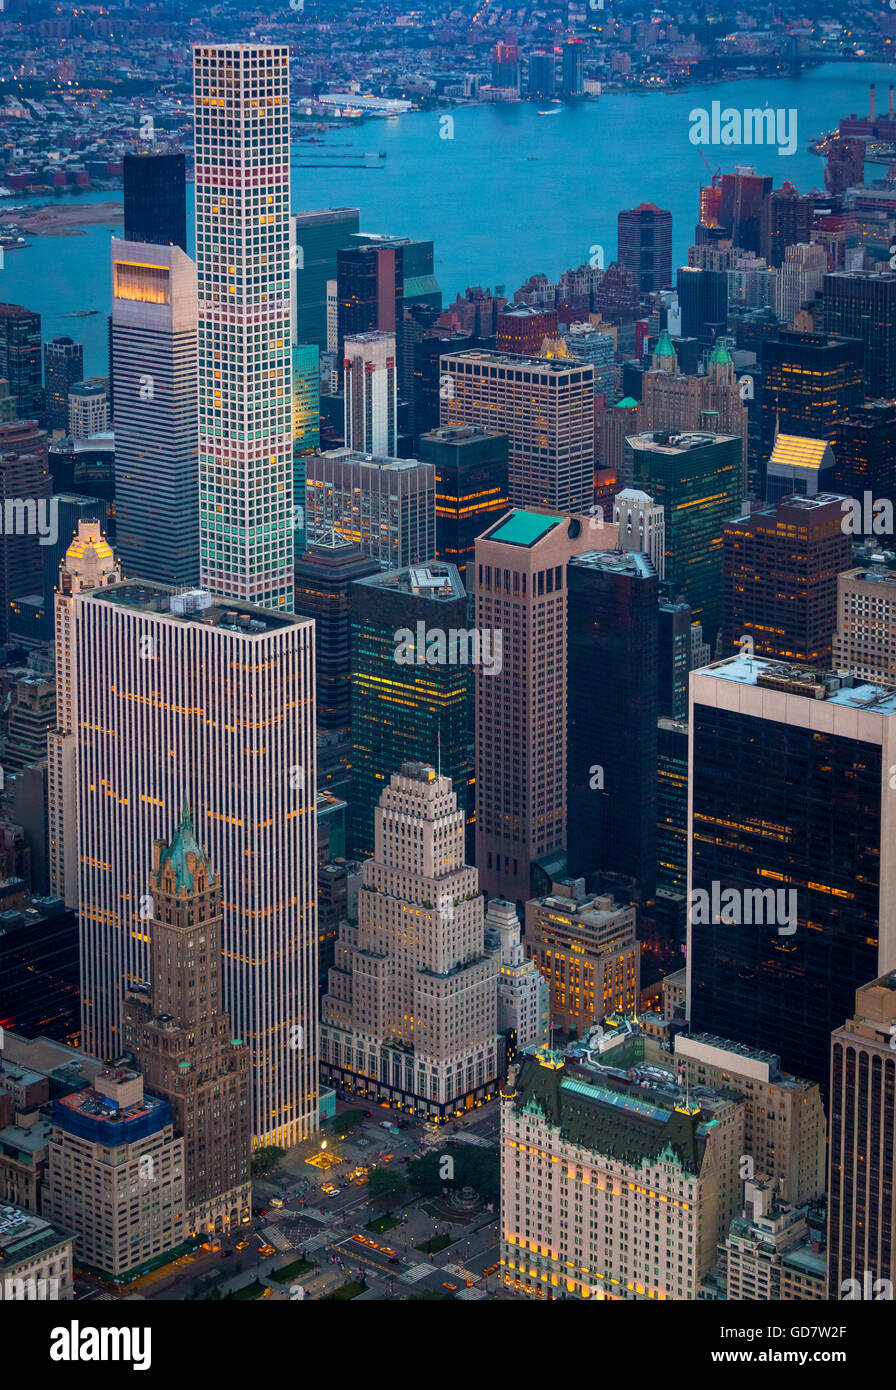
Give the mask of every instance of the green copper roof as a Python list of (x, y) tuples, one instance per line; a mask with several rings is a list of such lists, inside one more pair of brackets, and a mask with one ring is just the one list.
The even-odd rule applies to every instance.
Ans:
[(489, 535), (489, 539), (527, 547), (539, 540), (563, 519), (559, 517), (523, 511), (515, 511), (493, 531)]
[(724, 344), (717, 342), (713, 349), (709, 359), (710, 364), (728, 365), (732, 363), (732, 358), (727, 348)]
[(669, 334), (667, 329), (663, 329), (660, 334), (654, 353), (656, 357), (670, 357), (675, 358), (677, 355)]
[(208, 860), (195, 838), (190, 807), (185, 799), (179, 824), (169, 844), (162, 852), (159, 865), (159, 875), (170, 865), (175, 875), (176, 890), (180, 893), (190, 893), (194, 892), (194, 876), (197, 868), (204, 867), (207, 885), (214, 882), (214, 875)]
[(516, 1083), (516, 1108), (543, 1115), (548, 1124), (558, 1129), (562, 1138), (578, 1147), (637, 1166), (656, 1161), (672, 1161), (689, 1174), (700, 1174), (706, 1142), (701, 1130), (704, 1118), (698, 1110), (691, 1114), (644, 1099), (643, 1094), (622, 1087), (614, 1093), (614, 1083), (580, 1079), (568, 1075), (565, 1067), (545, 1066), (528, 1057), (522, 1062)]
[(618, 401), (615, 408), (624, 408), (629, 409), (637, 407), (638, 403), (634, 398), (627, 396)]

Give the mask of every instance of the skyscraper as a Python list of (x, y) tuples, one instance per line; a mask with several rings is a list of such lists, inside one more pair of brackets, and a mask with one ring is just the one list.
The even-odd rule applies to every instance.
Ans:
[(722, 649), (724, 656), (740, 650), (742, 637), (751, 639), (756, 656), (829, 668), (831, 664), (831, 638), (836, 621), (838, 575), (851, 565), (851, 538), (843, 530), (842, 498), (823, 493), (812, 498), (792, 497), (724, 523), (722, 534), (724, 601)]
[(512, 506), (543, 506), (563, 512), (588, 511), (593, 501), (594, 433), (593, 400), (594, 369), (590, 364), (560, 359), (540, 360), (482, 351), (450, 353), (441, 358), (441, 424), (480, 425), (509, 435), (509, 486)]
[(893, 1202), (896, 1135), (896, 1059), (893, 1048), (896, 1024), (896, 975), (891, 971), (856, 988), (854, 1006), (832, 1036), (830, 1064), (830, 1140), (828, 1182), (828, 1300), (866, 1300), (890, 1298), (896, 1279), (896, 1219)]
[(791, 665), (740, 656), (691, 674), (690, 738), (688, 1001), (691, 1029), (722, 1034), (753, 1047), (778, 1051), (785, 1068), (826, 1084), (831, 1030), (849, 1013), (856, 988), (896, 962), (896, 904), (890, 891), (896, 848), (892, 822), (896, 807), (888, 779), (896, 760), (896, 693), (891, 689)]
[(672, 285), (672, 213), (650, 203), (643, 203), (633, 209), (620, 211), (617, 217), (619, 263), (633, 275), (642, 299), (648, 294)]
[(526, 927), (525, 948), (529, 959), (534, 962), (548, 985), (550, 1025), (585, 1039), (592, 1025), (615, 1013), (636, 1014), (640, 989), (640, 946), (637, 939), (635, 907), (615, 903), (611, 895), (592, 896), (582, 893), (579, 880), (567, 879), (551, 885), (549, 895), (529, 900), (525, 906)]
[(762, 201), (760, 208), (759, 254), (773, 267), (784, 265), (786, 249), (800, 243), (809, 243), (813, 226), (814, 200), (811, 195), (801, 196), (790, 181), (785, 181), (780, 188), (771, 192)]
[[(467, 643), (467, 598), (455, 566), (438, 562), (361, 578), (350, 585), (351, 663), (352, 787), (349, 822), (349, 854), (356, 859), (373, 854), (375, 813), (390, 767), (417, 761), (434, 762), (451, 780), (456, 802), (471, 832), (473, 823), (472, 723), (471, 719), (476, 650)], [(502, 650), (490, 646), (478, 656), (500, 667)]]
[(47, 735), (48, 777), (48, 835), (50, 891), (73, 909), (79, 905), (78, 793), (77, 780), (78, 703), (79, 697), (77, 648), (80, 640), (80, 594), (108, 584), (117, 584), (122, 576), (99, 521), (81, 520), (64, 556), (59, 578), (59, 591), (55, 596), (55, 652), (57, 683), (55, 728)]
[(71, 338), (63, 335), (54, 337), (50, 342), (44, 344), (45, 422), (49, 428), (68, 430), (68, 394), (71, 387), (83, 379), (83, 348)]
[(835, 271), (823, 277), (822, 324), (825, 332), (862, 341), (864, 353), (864, 395), (872, 399), (893, 397), (896, 393), (896, 272), (882, 271)]
[(86, 1048), (105, 1056), (121, 1052), (120, 1004), (125, 991), (149, 976), (146, 917), (139, 913), (151, 869), (150, 845), (167, 832), (186, 794), (191, 799), (198, 834), (226, 889), (223, 926), (224, 998), (236, 1035), (250, 1046), (253, 1132), (257, 1143), (289, 1145), (314, 1132), (317, 1123), (316, 994), (314, 644), (312, 623), (235, 600), (215, 601), (205, 590), (176, 594), (165, 586), (137, 581), (84, 591), (77, 598), (78, 633), (72, 665), (72, 684), (77, 690), (77, 813), (80, 827), (83, 1031)]
[(19, 305), (0, 303), (0, 378), (5, 378), (9, 383), (10, 394), (15, 399), (15, 413), (19, 420), (34, 419), (40, 416), (43, 406), (41, 347), (41, 316)]
[(501, 669), (476, 669), (475, 763), (477, 783), (476, 860), (485, 891), (521, 903), (564, 874), (567, 843), (567, 564), (573, 555), (616, 544), (616, 526), (591, 527), (589, 517), (571, 517), (512, 510), (477, 539), (469, 586), (474, 599), (477, 631), (502, 651)]
[(346, 448), (393, 458), (397, 455), (397, 420), (398, 408), (396, 356), (396, 338), (394, 332), (371, 331), (344, 337), (344, 399), (345, 419), (344, 436)]
[(712, 647), (721, 624), (722, 532), (725, 521), (739, 509), (742, 491), (741, 439), (731, 435), (697, 432), (676, 434), (660, 430), (632, 436), (626, 441), (630, 462), (625, 465), (634, 482), (665, 508), (665, 576), (675, 597), (682, 592), (692, 607), (694, 619), (703, 623), (704, 636)]
[(571, 39), (564, 43), (562, 50), (562, 95), (566, 98), (577, 97), (582, 95), (584, 91), (584, 62), (585, 46), (581, 40)]
[(69, 412), (68, 434), (72, 440), (85, 440), (110, 429), (110, 383), (108, 377), (93, 377), (71, 385), (68, 398)]
[(295, 561), (295, 615), (315, 621), (316, 711), (318, 729), (348, 730), (351, 723), (351, 691), (352, 679), (349, 589), (353, 581), (379, 573), (379, 564), (363, 552), (359, 546), (332, 530), (324, 538), (311, 544)]
[(399, 569), (431, 559), (436, 555), (436, 493), (435, 466), (414, 460), (378, 457), (349, 449), (340, 449), (306, 457), (306, 532), (309, 543), (322, 542), (332, 530), (355, 543), (385, 569)]
[(289, 80), (287, 47), (255, 44), (219, 44), (194, 48), (196, 254), (198, 282), (200, 557), (202, 581), (214, 594), (287, 610), (292, 600), (293, 525), (293, 476), (292, 472)]
[(185, 807), (171, 840), (155, 842), (148, 897), (150, 952), (149, 989), (128, 993), (124, 1006), (124, 1039), (149, 1091), (169, 1101), (174, 1129), (184, 1140), (184, 1200), (190, 1232), (211, 1232), (237, 1228), (251, 1213), (249, 1170), (251, 1135), (248, 1045), (233, 1036), (230, 1017), (223, 1007), (221, 953), (223, 948), (221, 882), (195, 838), (189, 807)]
[[(567, 569), (568, 599), (567, 625), (568, 637), (568, 868), (572, 875), (611, 874), (631, 881), (630, 896), (644, 903), (654, 897), (656, 860), (657, 573), (647, 556), (639, 552), (593, 551), (571, 557)], [(595, 707), (595, 690), (600, 690), (599, 706)]]
[(359, 210), (355, 208), (335, 208), (297, 213), (294, 218), (297, 255), (297, 310), (299, 343), (315, 343), (321, 352), (336, 348), (338, 343), (329, 341), (327, 317), (328, 281), (336, 281), (338, 252), (352, 244), (352, 236), (359, 231)]
[(853, 407), (839, 425), (834, 449), (836, 458), (835, 491), (860, 499), (867, 488), (875, 499), (888, 498), (896, 509), (896, 479), (892, 462), (896, 455), (896, 405), (891, 401), (872, 401)]
[(860, 339), (836, 337), (781, 328), (777, 339), (764, 341), (762, 345), (761, 451), (765, 459), (769, 456), (777, 433), (835, 441), (840, 423), (861, 403), (863, 395), (863, 347)]
[(813, 300), (822, 287), (826, 275), (827, 259), (824, 247), (816, 243), (799, 243), (786, 246), (784, 258), (777, 273), (774, 303), (775, 312), (784, 324), (790, 324), (802, 308)]
[(506, 512), (508, 499), (508, 440), (506, 435), (492, 433), (478, 426), (443, 426), (420, 436), (418, 453), (421, 461), (433, 464), (436, 471), (436, 553), (439, 559), (456, 566), (462, 582), (467, 583), (467, 565), (473, 562), (475, 541), (488, 525)]
[(48, 466), (47, 434), (32, 421), (19, 419), (0, 423), (0, 561), (0, 646), (6, 642), (9, 630), (10, 599), (42, 591), (43, 552), (52, 539), (53, 514), (52, 504), (48, 502), (52, 489)]
[(183, 153), (168, 152), (157, 154), (124, 154), (123, 161), (124, 241), (177, 246), (185, 255), (187, 250), (186, 230), (186, 159)]
[(439, 1121), (493, 1095), (497, 1070), (497, 977), (500, 965), (497, 953), (485, 951), (484, 902), (476, 869), (464, 861), (464, 816), (457, 804), (450, 779), (423, 762), (405, 762), (383, 790), (375, 813), (375, 853), (364, 865), (357, 924), (343, 923), (323, 1008), (321, 1061), (325, 1078), (359, 1094), (406, 1106), (412, 1113)]
[(836, 628), (832, 638), (832, 661), (836, 669), (843, 669), (869, 682), (896, 685), (896, 573), (882, 564), (873, 564), (866, 567), (846, 568), (837, 575), (836, 614)]
[(643, 553), (647, 555), (659, 580), (664, 579), (665, 567), (665, 530), (664, 509), (656, 504), (649, 494), (637, 489), (623, 489), (614, 497), (613, 520), (619, 529), (619, 547), (622, 551)]
[(556, 83), (556, 64), (554, 50), (533, 50), (528, 56), (528, 94), (530, 98), (543, 100), (554, 98)]
[(750, 166), (736, 166), (733, 173), (723, 174), (721, 181), (721, 196), (719, 210), (719, 223), (728, 229), (730, 238), (735, 246), (760, 254), (763, 205), (771, 193), (773, 182), (772, 176), (757, 175), (755, 169)]
[(558, 326), (557, 310), (533, 307), (528, 305), (505, 306), (497, 315), (497, 348), (500, 353), (539, 357), (544, 339), (556, 337)]
[(114, 372), (116, 542), (125, 574), (175, 585), (193, 585), (199, 581), (199, 478), (197, 458), (197, 287), (195, 263), (175, 244), (155, 245), (112, 239), (113, 302), (111, 331)]

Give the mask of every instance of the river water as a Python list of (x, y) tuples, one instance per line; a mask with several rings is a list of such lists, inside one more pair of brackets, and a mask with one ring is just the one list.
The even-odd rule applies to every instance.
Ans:
[[(434, 240), (436, 272), (447, 303), (469, 284), (504, 285), (510, 295), (533, 273), (543, 272), (554, 279), (566, 269), (589, 261), (593, 247), (602, 246), (607, 264), (616, 254), (616, 212), (649, 200), (673, 211), (674, 265), (683, 261), (698, 217), (698, 187), (713, 171), (747, 163), (779, 182), (789, 178), (801, 192), (823, 187), (823, 160), (808, 151), (808, 139), (835, 126), (841, 115), (868, 112), (868, 83), (876, 82), (878, 110), (885, 109), (893, 67), (858, 63), (832, 63), (793, 78), (743, 80), (674, 92), (610, 93), (597, 100), (555, 108), (560, 114), (540, 117), (534, 104), (454, 108), (452, 139), (438, 112), (409, 114), (327, 134), (322, 145), (296, 145), (296, 163), (332, 146), (344, 154), (386, 151), (381, 168), (297, 167), (292, 172), (292, 210), (358, 205), (362, 230)], [(44, 339), (63, 332), (84, 343), (86, 375), (107, 371), (106, 315), (110, 309), (109, 227), (94, 227), (79, 237), (36, 237), (29, 248), (7, 253), (0, 277), (0, 300), (22, 303), (42, 314)], [(690, 112), (715, 102), (741, 110), (767, 106), (797, 113), (796, 151), (788, 157), (773, 146), (696, 146), (690, 142)], [(100, 312), (89, 318), (65, 317), (74, 311), (93, 308)], [(110, 200), (115, 193), (82, 194), (84, 201)], [(868, 177), (881, 177), (884, 170), (868, 165)]]

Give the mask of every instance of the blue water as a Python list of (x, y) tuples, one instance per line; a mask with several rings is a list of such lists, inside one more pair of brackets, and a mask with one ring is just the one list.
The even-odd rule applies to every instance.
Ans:
[[(469, 284), (504, 285), (511, 295), (532, 273), (543, 272), (553, 279), (570, 267), (588, 262), (593, 246), (602, 245), (607, 263), (616, 255), (616, 213), (647, 200), (673, 211), (674, 262), (683, 262), (698, 215), (698, 189), (712, 171), (749, 163), (779, 183), (787, 177), (803, 192), (823, 187), (823, 160), (807, 151), (809, 138), (835, 126), (840, 115), (868, 112), (868, 83), (876, 81), (878, 110), (885, 109), (893, 67), (846, 62), (826, 65), (799, 78), (746, 80), (671, 93), (609, 94), (594, 102), (562, 107), (558, 116), (540, 117), (534, 104), (455, 108), (453, 139), (441, 139), (439, 113), (414, 114), (327, 134), (324, 145), (295, 147), (298, 162), (328, 146), (343, 147), (343, 153), (388, 152), (382, 169), (294, 168), (292, 176), (292, 210), (358, 205), (363, 230), (435, 240), (436, 271), (447, 303)], [(7, 253), (0, 277), (0, 299), (21, 303), (42, 313), (44, 338), (65, 332), (84, 344), (87, 375), (107, 371), (106, 318), (111, 300), (108, 227), (93, 227), (77, 238), (35, 237), (29, 249)], [(798, 111), (798, 149), (791, 157), (780, 155), (774, 147), (696, 147), (689, 142), (689, 111), (715, 101), (742, 109), (769, 105)], [(91, 307), (101, 312), (90, 319), (65, 318), (65, 313)], [(109, 200), (116, 194), (84, 194), (84, 201)], [(881, 176), (884, 170), (869, 165), (869, 177)]]

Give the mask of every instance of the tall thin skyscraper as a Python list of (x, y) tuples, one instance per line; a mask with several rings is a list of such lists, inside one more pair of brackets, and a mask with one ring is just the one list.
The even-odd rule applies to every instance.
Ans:
[(83, 360), (83, 348), (70, 337), (65, 335), (56, 337), (44, 345), (45, 399), (46, 403), (45, 423), (48, 428), (65, 430), (68, 426), (68, 394), (71, 387), (84, 379)]
[(116, 542), (125, 574), (175, 585), (195, 585), (199, 578), (199, 519), (196, 418), (197, 351), (196, 265), (178, 246), (112, 240), (113, 297), (112, 340), (114, 375)]
[(149, 977), (148, 922), (140, 906), (152, 868), (150, 847), (169, 830), (186, 794), (192, 803), (197, 835), (224, 886), (224, 1000), (235, 1034), (250, 1046), (250, 1082), (256, 1143), (288, 1146), (315, 1131), (317, 1112), (316, 836), (313, 623), (234, 600), (213, 602), (207, 591), (174, 594), (169, 587), (136, 580), (81, 594), (71, 682), (78, 692), (77, 736), (82, 947), (82, 1018), (85, 1049), (106, 1057), (122, 1051), (121, 1008), (124, 993)]
[(672, 284), (672, 213), (649, 202), (632, 209), (620, 211), (617, 217), (619, 262), (632, 273), (642, 297)]
[(290, 196), (288, 47), (256, 44), (219, 44), (194, 48), (196, 258), (198, 277), (200, 559), (203, 584), (216, 594), (276, 608), (289, 608), (292, 596), (293, 529)]
[(76, 768), (78, 687), (76, 655), (80, 623), (80, 595), (110, 583), (117, 583), (121, 576), (112, 549), (106, 540), (99, 521), (82, 520), (61, 564), (59, 591), (55, 596), (56, 667), (57, 687), (55, 728), (48, 733), (48, 833), (50, 893), (75, 909), (78, 905), (78, 832)]

